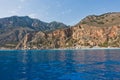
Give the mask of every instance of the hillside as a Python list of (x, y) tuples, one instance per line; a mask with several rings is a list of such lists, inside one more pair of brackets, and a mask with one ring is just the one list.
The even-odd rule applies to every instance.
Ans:
[[(32, 33), (34, 32), (30, 32), (31, 31), (34, 29), (30, 28), (29, 27), (29, 32), (28, 32), (25, 33), (25, 37), (24, 35), (23, 38), (20, 39), (19, 43), (14, 46), (13, 49), (45, 49), (62, 48), (82, 48), (89, 47), (89, 48), (97, 46), (102, 47), (120, 47), (120, 14), (119, 12), (115, 12), (113, 13), (107, 13), (100, 15), (92, 15), (88, 16), (80, 21), (79, 23), (74, 26), (72, 26), (68, 28), (63, 28), (51, 31), (42, 31), (42, 30)], [(52, 29), (55, 24), (54, 25), (50, 23), (49, 24), (50, 27), (51, 25)], [(62, 24), (61, 24), (62, 26), (64, 25)], [(24, 28), (23, 28), (21, 29), (26, 29)], [(59, 26), (58, 24), (57, 26)]]
[(22, 17), (17, 16), (13, 16), (11, 17), (1, 18), (0, 21), (0, 46), (3, 47), (7, 47), (14, 48), (24, 37), (27, 33), (35, 33), (40, 31), (45, 32), (49, 32), (53, 31), (57, 29), (64, 28), (65, 28), (69, 27), (64, 24), (59, 22), (54, 22), (56, 21), (49, 23), (48, 23), (41, 21), (37, 19), (33, 19), (27, 16), (20, 16)]
[(101, 15), (92, 15), (88, 16), (80, 21), (80, 24), (84, 24), (85, 26), (85, 24), (89, 26), (93, 26), (102, 27), (117, 26), (120, 25), (120, 12), (114, 12), (110, 13), (106, 13)]

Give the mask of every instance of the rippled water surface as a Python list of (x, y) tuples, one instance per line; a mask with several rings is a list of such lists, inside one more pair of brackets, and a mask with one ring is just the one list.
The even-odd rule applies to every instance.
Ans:
[(24, 51), (20, 50), (4, 51), (0, 51), (0, 80), (120, 80), (120, 49), (114, 49), (110, 50), (110, 49), (108, 50), (32, 50)]

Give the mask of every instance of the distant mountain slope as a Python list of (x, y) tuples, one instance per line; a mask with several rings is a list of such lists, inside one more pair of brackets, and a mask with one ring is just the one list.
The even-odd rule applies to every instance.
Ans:
[(80, 21), (79, 23), (74, 26), (69, 27), (63, 24), (64, 23), (55, 22), (47, 23), (40, 21), (36, 19), (32, 19), (26, 16), (24, 17), (19, 17), (15, 16), (7, 18), (0, 19), (0, 48), (21, 49), (44, 49), (63, 48), (78, 48), (93, 47), (97, 46), (102, 47), (120, 47), (120, 13), (118, 12), (114, 12), (112, 13), (107, 13), (100, 15), (92, 15), (88, 16)]
[(11, 16), (13, 17), (1, 18), (0, 21), (0, 29), (8, 29), (6, 30), (13, 28), (17, 28), (21, 27), (24, 28), (28, 28), (35, 31), (43, 31), (43, 32), (55, 29), (64, 28), (69, 27), (65, 25), (65, 24), (57, 22), (53, 21), (55, 22), (48, 23), (41, 21), (37, 19), (33, 19), (27, 16), (20, 17), (16, 16)]
[[(49, 23), (48, 23), (41, 21), (37, 19), (33, 19), (27, 16), (21, 16), (23, 17), (15, 16), (11, 16), (13, 17), (0, 18), (0, 46), (8, 46), (9, 44), (9, 47), (11, 43), (13, 47), (16, 46), (17, 43), (28, 33), (32, 33), (40, 31), (44, 32), (48, 32), (53, 31), (57, 29), (63, 28), (67, 28), (69, 27), (64, 24), (59, 22), (54, 22), (56, 21)], [(16, 45), (13, 45), (14, 44)]]
[(80, 21), (80, 24), (89, 25), (87, 26), (92, 26), (105, 27), (111, 26), (120, 25), (120, 12), (110, 12), (112, 13), (107, 13), (100, 15), (92, 15), (88, 16)]
[[(120, 17), (120, 13), (108, 13), (104, 14), (97, 16), (96, 15), (88, 16), (82, 20), (77, 24), (76, 25), (66, 29), (61, 29), (50, 32), (49, 33), (39, 32), (33, 35), (36, 35), (34, 36), (30, 35), (32, 34), (27, 34), (25, 38), (23, 39), (24, 45), (21, 41), (21, 44), (18, 45), (16, 49), (34, 49), (41, 49), (64, 48), (78, 48), (93, 47), (97, 46), (102, 47), (120, 47)], [(30, 36), (32, 37), (29, 37)]]

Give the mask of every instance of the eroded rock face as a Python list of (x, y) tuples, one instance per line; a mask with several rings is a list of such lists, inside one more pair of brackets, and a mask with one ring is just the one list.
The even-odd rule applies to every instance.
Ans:
[(120, 47), (120, 26), (115, 26), (105, 27), (89, 26), (88, 26), (79, 25), (75, 26), (71, 28), (58, 30), (48, 33), (39, 32), (37, 33), (33, 36), (31, 41), (28, 42), (32, 44), (28, 44), (32, 47), (29, 48), (40, 49), (44, 49), (59, 48), (74, 47), (78, 46), (76, 47), (87, 46), (92, 47), (96, 46), (105, 47)]
[(31, 45), (32, 43), (31, 47), (36, 46), (38, 47), (36, 48), (42, 49), (46, 49), (57, 48), (66, 47), (66, 41), (71, 38), (72, 32), (72, 31), (69, 27), (68, 29), (64, 29), (66, 30), (62, 29), (58, 30), (48, 33), (39, 32), (35, 34), (35, 35), (31, 41)]
[(109, 41), (112, 39), (119, 38), (119, 33), (120, 29), (119, 26), (104, 27), (100, 27), (90, 26), (89, 27), (83, 26), (81, 24), (81, 28), (80, 26), (75, 26), (77, 27), (73, 28), (74, 32), (73, 31), (72, 37), (75, 41), (76, 39), (76, 44), (78, 45), (93, 46), (91, 47), (96, 46), (104, 46), (102, 47), (107, 46), (112, 46), (114, 45), (109, 45)]
[(38, 32), (50, 32), (58, 29), (70, 27), (64, 24), (59, 22), (54, 22), (56, 21), (49, 23), (48, 23), (41, 21), (40, 20), (31, 18), (27, 16), (20, 16), (22, 17), (16, 16), (10, 16), (12, 17), (0, 18), (0, 48), (3, 47), (7, 48), (5, 47), (12, 49), (10, 48), (15, 48), (17, 44), (19, 44), (21, 41), (26, 35), (26, 34), (30, 33), (30, 34)]
[(50, 33), (45, 34), (47, 33), (40, 32), (36, 33), (34, 37), (32, 37), (32, 40), (28, 42), (32, 44), (28, 44), (32, 47), (29, 48), (40, 49), (44, 49), (59, 48), (74, 47), (79, 46), (77, 47), (86, 46), (92, 47), (96, 46), (107, 47), (109, 46), (114, 47), (120, 47), (120, 33), (119, 35), (120, 31), (120, 26), (103, 27), (89, 26), (78, 25), (71, 28), (58, 30), (57, 30)]
[[(120, 47), (120, 30), (119, 19), (120, 13), (109, 13), (111, 14), (106, 14), (98, 16), (92, 16), (88, 17), (76, 25), (69, 28), (63, 29), (59, 29), (54, 31), (48, 32), (37, 31), (35, 32), (27, 32), (27, 34), (22, 39), (17, 46), (16, 49), (45, 49), (62, 48), (80, 48), (84, 46), (92, 47), (96, 46), (105, 47)], [(19, 35), (21, 35), (20, 33)]]

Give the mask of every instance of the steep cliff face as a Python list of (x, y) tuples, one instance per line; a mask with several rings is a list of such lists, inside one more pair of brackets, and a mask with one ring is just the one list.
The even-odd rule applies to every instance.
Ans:
[(29, 49), (30, 48), (29, 45), (30, 47), (29, 41), (31, 41), (34, 34), (35, 33), (29, 34), (31, 33), (27, 33), (24, 37), (17, 45), (15, 48), (16, 49)]
[[(75, 48), (90, 47), (98, 46), (103, 47), (120, 47), (120, 13), (107, 13), (102, 15), (96, 16), (97, 15), (88, 16), (78, 23), (77, 25), (69, 27), (69, 28), (62, 29), (58, 29), (53, 31), (49, 31), (45, 32), (41, 31), (35, 31), (29, 30), (29, 32), (27, 32), (23, 27), (22, 33), (20, 32), (16, 32), (18, 36), (25, 35), (20, 38), (16, 38), (15, 36), (15, 39), (19, 39), (21, 41), (16, 45), (18, 46), (14, 45), (11, 46), (16, 46), (16, 49), (45, 49), (62, 48)], [(55, 22), (51, 23), (48, 25), (52, 27), (53, 25), (60, 26), (58, 22), (57, 25)], [(14, 36), (13, 39), (14, 41)], [(62, 23), (61, 25), (63, 25)], [(56, 24), (53, 24), (54, 23)]]
[(64, 29), (66, 30), (62, 29), (47, 33), (42, 32), (38, 32), (35, 34), (36, 35), (32, 37), (32, 41), (31, 39), (29, 46), (30, 44), (30, 48), (35, 49), (46, 49), (61, 48), (65, 48), (66, 46), (66, 42), (69, 41), (70, 37), (71, 39), (72, 32), (71, 28), (67, 28), (69, 29)]
[(3, 47), (11, 48), (15, 48), (17, 44), (20, 44), (18, 43), (22, 41), (21, 40), (27, 35), (25, 34), (31, 33), (29, 34), (34, 33), (41, 31), (44, 32), (50, 32), (58, 29), (65, 28), (69, 27), (64, 24), (59, 22), (54, 22), (56, 21), (49, 23), (48, 23), (41, 21), (40, 20), (31, 18), (27, 16), (21, 16), (23, 17), (15, 16), (11, 16), (13, 17), (0, 18), (0, 48)]
[(100, 27), (90, 26), (88, 27), (80, 25), (76, 25), (78, 26), (75, 26), (71, 28), (53, 31), (54, 32), (49, 33), (45, 34), (47, 33), (40, 32), (36, 33), (35, 36), (32, 37), (31, 41), (28, 41), (27, 45), (30, 45), (26, 47), (28, 48), (35, 49), (45, 49), (62, 48), (82, 48), (83, 46), (92, 47), (96, 46), (105, 47), (120, 47), (120, 26), (103, 27), (102, 28)]
[[(116, 16), (120, 16), (120, 13), (108, 13), (98, 16), (89, 16), (83, 19), (81, 22), (74, 26), (66, 29), (60, 29), (52, 32), (46, 33), (42, 33), (40, 32), (36, 33), (36, 34), (31, 42), (33, 45), (34, 43), (34, 47), (37, 46), (35, 47), (39, 49), (58, 48), (65, 48), (69, 47), (76, 48), (80, 48), (84, 46), (92, 47), (96, 46), (105, 47), (120, 47), (120, 33), (119, 18)], [(101, 20), (104, 24), (100, 23)], [(94, 21), (96, 22), (91, 22), (91, 20)], [(114, 19), (112, 21), (110, 19)], [(111, 21), (107, 21), (108, 20), (110, 20)], [(106, 21), (108, 22), (106, 24)], [(104, 19), (103, 17), (104, 15)], [(98, 19), (99, 17), (99, 21)], [(33, 46), (32, 44), (31, 46)], [(98, 21), (100, 22), (97, 22)]]
[(120, 35), (119, 37), (120, 33), (119, 35), (120, 31), (120, 27), (118, 26), (103, 27), (102, 28), (100, 27), (90, 26), (88, 27), (84, 26), (80, 25), (82, 26), (76, 26), (78, 27), (74, 28), (74, 31), (72, 37), (75, 41), (76, 39), (76, 43), (74, 44), (79, 45), (88, 46), (92, 47), (96, 46), (109, 47), (107, 46), (116, 47), (120, 47), (118, 46), (119, 42), (119, 39)]

